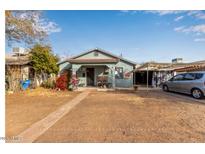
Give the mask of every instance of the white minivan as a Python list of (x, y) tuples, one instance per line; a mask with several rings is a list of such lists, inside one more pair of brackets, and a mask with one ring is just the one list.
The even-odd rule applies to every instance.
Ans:
[(163, 83), (162, 87), (164, 91), (173, 91), (182, 93), (191, 94), (194, 98), (199, 99), (203, 98), (205, 94), (205, 71), (200, 71), (202, 72), (191, 72), (179, 74), (173, 77), (169, 80)]

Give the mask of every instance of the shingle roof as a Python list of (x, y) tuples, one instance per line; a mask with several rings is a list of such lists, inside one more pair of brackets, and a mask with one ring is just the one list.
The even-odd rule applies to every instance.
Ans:
[(169, 63), (158, 63), (152, 62), (150, 63), (146, 63), (142, 65), (135, 69), (135, 71), (140, 71), (147, 70), (147, 66), (148, 68), (148, 70), (174, 70), (174, 69), (186, 67), (192, 65), (189, 63), (175, 63), (177, 64)]
[(179, 71), (177, 70), (182, 70), (194, 68), (199, 68), (199, 67), (201, 68), (205, 66), (205, 61), (197, 61), (199, 62), (185, 63), (158, 63), (154, 62), (146, 63), (142, 65), (135, 69), (135, 71), (140, 71), (147, 70), (147, 68), (148, 66), (148, 70), (175, 70)]
[(186, 67), (175, 69), (175, 71), (183, 72), (184, 71), (194, 71), (201, 70), (205, 70), (205, 61), (204, 63), (200, 63), (196, 64), (193, 63), (192, 65)]

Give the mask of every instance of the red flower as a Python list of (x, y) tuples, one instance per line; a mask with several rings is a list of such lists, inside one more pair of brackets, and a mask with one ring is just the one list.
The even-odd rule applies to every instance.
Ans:
[(68, 87), (68, 79), (67, 74), (62, 74), (62, 76), (61, 74), (59, 78), (57, 78), (56, 83), (56, 87), (60, 89), (61, 90), (66, 90)]

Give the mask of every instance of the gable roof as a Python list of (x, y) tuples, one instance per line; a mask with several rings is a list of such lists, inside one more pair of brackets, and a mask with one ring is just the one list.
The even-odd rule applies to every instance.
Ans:
[(130, 64), (132, 65), (136, 65), (136, 63), (132, 61), (126, 59), (122, 57), (115, 55), (108, 51), (106, 51), (102, 49), (98, 48), (93, 48), (95, 49), (91, 49), (81, 53), (78, 55), (72, 57), (62, 62), (58, 63), (59, 64), (69, 61), (68, 62), (71, 60), (72, 62), (72, 60), (87, 54), (93, 52), (93, 51), (97, 51), (104, 54), (114, 58), (116, 59), (120, 59), (120, 60)]

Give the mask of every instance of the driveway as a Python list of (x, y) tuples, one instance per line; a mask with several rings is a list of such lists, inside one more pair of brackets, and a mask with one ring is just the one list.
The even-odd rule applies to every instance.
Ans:
[(87, 97), (67, 114), (58, 121), (43, 134), (34, 141), (37, 142), (205, 142), (205, 104), (197, 102), (191, 99), (186, 99), (186, 97), (175, 97), (174, 95), (170, 95), (160, 91), (153, 91), (147, 92), (143, 91), (139, 91), (135, 93), (126, 91), (102, 92), (92, 91)]

